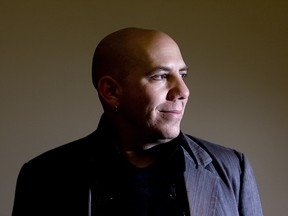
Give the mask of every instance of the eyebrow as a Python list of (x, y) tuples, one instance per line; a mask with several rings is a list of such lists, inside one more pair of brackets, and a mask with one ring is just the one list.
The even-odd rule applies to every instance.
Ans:
[[(171, 71), (171, 68), (170, 67), (162, 66), (158, 66), (160, 67), (155, 67), (152, 71), (162, 70), (165, 71)], [(185, 66), (179, 69), (179, 71), (188, 71), (189, 67), (185, 65)]]
[(188, 71), (189, 67), (185, 65), (185, 66), (180, 69), (180, 71)]

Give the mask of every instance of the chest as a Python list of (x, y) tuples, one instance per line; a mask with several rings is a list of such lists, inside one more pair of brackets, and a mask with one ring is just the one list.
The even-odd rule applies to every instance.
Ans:
[(92, 197), (92, 205), (95, 215), (113, 215), (120, 214), (128, 216), (157, 216), (161, 215), (172, 216), (183, 216), (187, 210), (187, 201), (183, 173), (179, 166), (173, 166), (169, 163), (161, 163), (144, 169), (140, 169), (124, 164), (119, 164), (111, 170), (106, 176), (102, 176), (102, 180), (98, 179), (97, 184), (93, 186)]

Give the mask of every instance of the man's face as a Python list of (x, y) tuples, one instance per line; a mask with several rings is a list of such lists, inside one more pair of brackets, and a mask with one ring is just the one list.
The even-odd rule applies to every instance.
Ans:
[(164, 37), (160, 37), (145, 45), (142, 52), (137, 55), (137, 59), (141, 60), (137, 66), (132, 68), (122, 86), (122, 96), (120, 100), (120, 112), (126, 124), (138, 135), (140, 139), (147, 139), (147, 141), (155, 139), (172, 139), (179, 135), (180, 129), (180, 124), (189, 95), (189, 91), (183, 80), (187, 73), (187, 67), (184, 62), (178, 47), (170, 38)]

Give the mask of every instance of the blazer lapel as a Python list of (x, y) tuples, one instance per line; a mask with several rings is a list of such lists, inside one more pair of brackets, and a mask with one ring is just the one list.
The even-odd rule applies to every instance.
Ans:
[(212, 160), (210, 156), (201, 148), (197, 144), (197, 146), (192, 145), (193, 149), (189, 148), (192, 150), (195, 161), (191, 156), (191, 153), (184, 151), (185, 159), (185, 172), (184, 174), (187, 191), (188, 201), (189, 199), (190, 215), (193, 216), (211, 216), (215, 215), (215, 207), (217, 199), (217, 195), (219, 180), (215, 175), (205, 168)]
[(227, 188), (213, 167), (212, 163), (212, 159), (209, 154), (196, 143), (187, 137), (185, 136), (186, 140), (185, 144), (181, 144), (184, 151), (185, 163), (185, 170), (184, 177), (187, 190), (187, 194), (190, 210), (190, 215), (193, 216), (238, 216), (237, 206), (235, 210), (235, 203), (233, 203), (233, 194)]
[(191, 216), (211, 216), (215, 215), (215, 206), (217, 201), (218, 191), (218, 185), (219, 183), (217, 178), (211, 173), (207, 170), (206, 170), (200, 165), (196, 170), (192, 163), (187, 162), (186, 165), (186, 170), (190, 170), (185, 172), (185, 179), (190, 210)]

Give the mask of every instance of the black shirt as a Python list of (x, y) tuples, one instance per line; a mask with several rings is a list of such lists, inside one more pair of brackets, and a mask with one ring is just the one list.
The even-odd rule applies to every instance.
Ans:
[(98, 213), (101, 208), (101, 215), (149, 216), (159, 216), (163, 215), (168, 216), (178, 216), (189, 215), (188, 201), (187, 200), (183, 174), (185, 167), (184, 162), (184, 158), (182, 150), (179, 146), (176, 139), (175, 141), (157, 146), (149, 150), (162, 157), (157, 162), (145, 168), (137, 168), (121, 157), (118, 160), (111, 172), (110, 176), (105, 181), (106, 186), (102, 189), (102, 193), (105, 194), (106, 202), (98, 206)]

